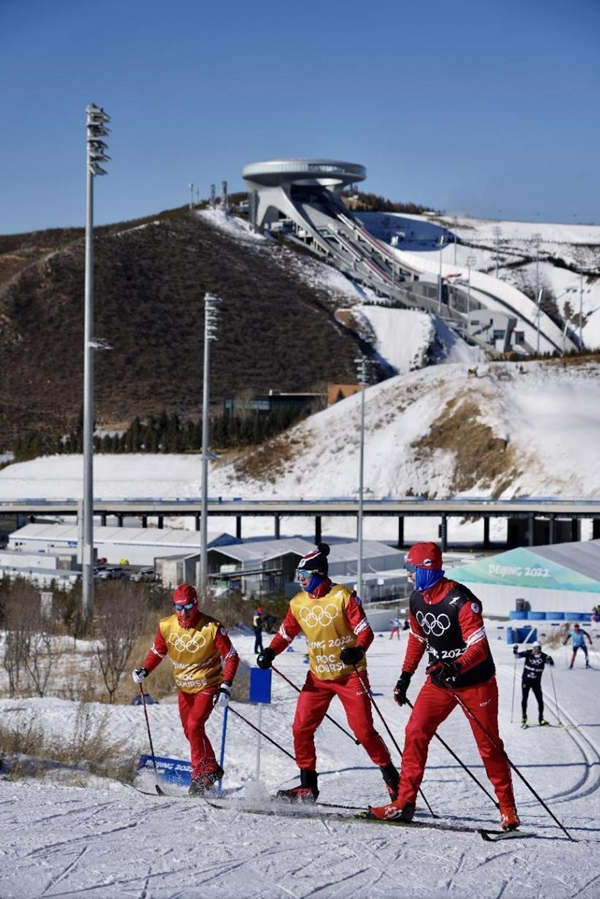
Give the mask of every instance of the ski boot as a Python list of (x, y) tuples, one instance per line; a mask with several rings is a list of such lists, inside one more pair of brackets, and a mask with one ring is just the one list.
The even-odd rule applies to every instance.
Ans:
[(207, 772), (203, 772), (192, 776), (189, 789), (188, 791), (190, 795), (203, 795), (211, 789), (215, 783), (223, 777), (224, 771), (219, 765), (217, 768)]
[(544, 719), (543, 718), (539, 720), (539, 726), (550, 726), (548, 722)]
[(388, 792), (392, 801), (396, 800), (398, 795), (399, 781), (399, 774), (392, 762), (380, 767), (381, 772)]
[(300, 785), (296, 787), (286, 790), (279, 790), (276, 795), (276, 798), (293, 803), (312, 803), (316, 802), (319, 792), (317, 784), (317, 775), (316, 771), (308, 769), (300, 769)]
[(395, 820), (409, 823), (413, 818), (415, 810), (415, 804), (411, 802), (400, 802), (396, 800), (386, 805), (378, 807), (369, 806), (365, 817), (370, 818), (375, 818), (381, 820)]
[(515, 806), (501, 806), (500, 810), (501, 814), (501, 820), (500, 822), (502, 830), (507, 831), (512, 831), (517, 829), (520, 824), (520, 820), (517, 814)]
[(523, 728), (527, 728), (528, 726), (526, 717), (523, 717), (521, 723), (521, 727)]

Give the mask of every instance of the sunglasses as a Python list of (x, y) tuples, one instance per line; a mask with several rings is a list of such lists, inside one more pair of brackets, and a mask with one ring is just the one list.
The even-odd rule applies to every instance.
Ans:
[(196, 602), (192, 601), (184, 605), (175, 603), (173, 604), (176, 611), (180, 612), (185, 611), (189, 611), (194, 608)]

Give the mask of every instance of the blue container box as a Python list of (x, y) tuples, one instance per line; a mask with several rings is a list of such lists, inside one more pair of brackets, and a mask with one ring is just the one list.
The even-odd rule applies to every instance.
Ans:
[(527, 620), (527, 612), (520, 610), (509, 610), (509, 618), (515, 620)]
[(531, 644), (537, 640), (537, 629), (532, 627), (519, 627), (517, 630), (517, 643), (526, 643)]
[(538, 621), (546, 619), (546, 613), (542, 611), (527, 611), (527, 620), (533, 620)]
[(506, 641), (509, 645), (514, 643), (515, 641), (514, 629), (510, 626), (507, 626), (505, 631), (506, 635)]
[(565, 613), (561, 612), (547, 611), (545, 614), (545, 620), (556, 621), (563, 621), (565, 617)]

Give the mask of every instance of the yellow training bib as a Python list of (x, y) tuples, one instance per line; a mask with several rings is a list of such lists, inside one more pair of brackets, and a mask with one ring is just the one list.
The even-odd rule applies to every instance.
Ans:
[(222, 679), (222, 666), (221, 657), (215, 644), (216, 633), (221, 626), (219, 622), (202, 613), (196, 626), (191, 628), (181, 628), (175, 613), (161, 620), (159, 626), (167, 647), (168, 655), (172, 661), (174, 678), (177, 688), (187, 693), (196, 693), (209, 686), (218, 686)]
[[(356, 638), (351, 625), (345, 614), (345, 610), (352, 593), (349, 589), (340, 585), (334, 585), (325, 597), (313, 598), (303, 590), (293, 597), (289, 608), (306, 636), (310, 670), (318, 678), (324, 680), (333, 680), (353, 673), (354, 667), (346, 665), (340, 660), (340, 653), (343, 648), (356, 645)], [(356, 667), (360, 670), (367, 668), (364, 657)]]

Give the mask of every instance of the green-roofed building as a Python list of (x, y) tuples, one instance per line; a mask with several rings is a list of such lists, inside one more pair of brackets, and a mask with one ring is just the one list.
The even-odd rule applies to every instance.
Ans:
[(492, 556), (483, 557), (472, 563), (446, 570), (446, 576), (465, 584), (481, 599), (486, 613), (492, 615), (506, 615), (516, 608), (517, 597), (529, 602), (531, 610), (544, 611), (587, 612), (600, 603), (600, 540), (585, 541), (514, 549)]

